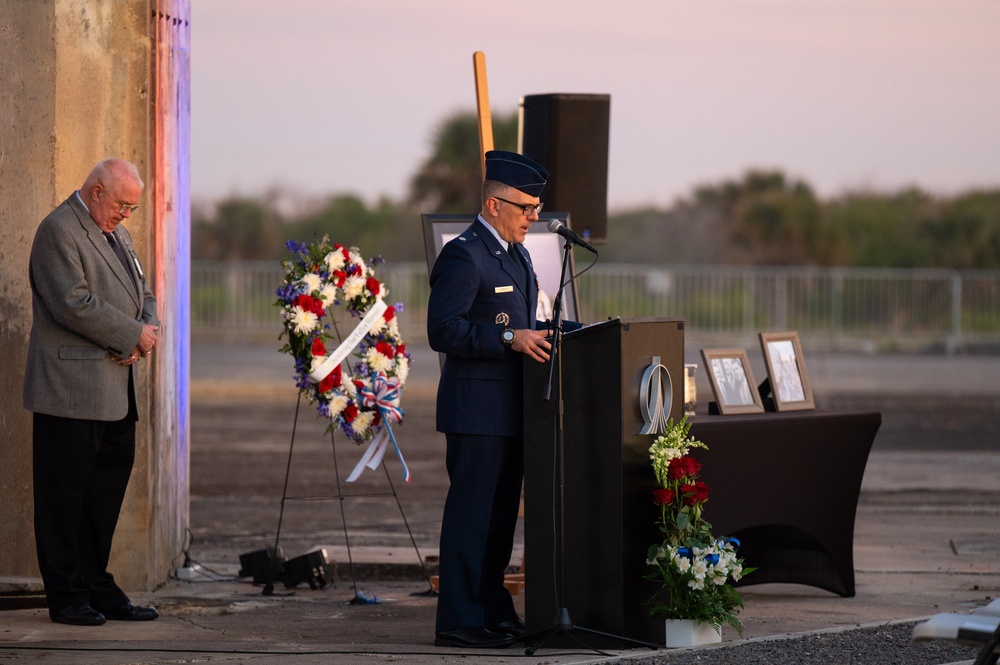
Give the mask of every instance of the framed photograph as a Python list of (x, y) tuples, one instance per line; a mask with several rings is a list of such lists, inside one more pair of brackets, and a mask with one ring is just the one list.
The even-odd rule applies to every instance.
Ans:
[(702, 349), (701, 353), (720, 414), (724, 415), (737, 414), (760, 413), (764, 412), (764, 407), (753, 377), (746, 352), (742, 349)]
[[(542, 213), (537, 221), (532, 224), (523, 245), (530, 254), (533, 267), (539, 283), (539, 294), (536, 318), (542, 321), (552, 318), (552, 302), (558, 292), (562, 266), (563, 240), (561, 236), (547, 230), (546, 221), (557, 218), (569, 227), (569, 216), (561, 213)], [(429, 272), (444, 245), (464, 231), (476, 218), (477, 212), (464, 215), (423, 214), (422, 218), (425, 252)], [(574, 282), (570, 281), (564, 288), (562, 320), (582, 321)], [(574, 271), (573, 254), (571, 251), (568, 269), (571, 276)]]
[(764, 357), (776, 411), (808, 410), (815, 408), (813, 397), (807, 375), (798, 334), (797, 332), (758, 333)]

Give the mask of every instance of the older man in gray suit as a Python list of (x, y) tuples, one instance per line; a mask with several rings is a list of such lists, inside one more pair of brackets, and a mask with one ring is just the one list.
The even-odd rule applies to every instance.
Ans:
[(155, 301), (128, 232), (121, 223), (137, 209), (144, 185), (135, 165), (120, 159), (108, 159), (96, 165), (82, 186), (43, 220), (37, 230), (31, 252), (29, 272), (33, 310), (23, 400), (26, 409), (33, 411), (34, 520), (38, 560), (52, 621), (75, 625), (101, 625), (108, 619), (151, 620), (159, 616), (153, 608), (133, 605), (107, 570), (112, 541), (135, 455), (135, 426), (138, 416), (134, 377), (140, 360), (149, 356), (157, 342), (158, 321)]

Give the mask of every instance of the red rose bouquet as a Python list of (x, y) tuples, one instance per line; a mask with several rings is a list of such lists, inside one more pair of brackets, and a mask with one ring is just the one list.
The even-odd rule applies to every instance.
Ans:
[(709, 485), (697, 479), (701, 469), (701, 463), (689, 454), (692, 448), (708, 449), (705, 444), (689, 436), (690, 425), (685, 417), (678, 423), (669, 422), (666, 432), (655, 439), (649, 450), (653, 468), (659, 487), (652, 491), (653, 503), (661, 510), (657, 523), (663, 539), (649, 548), (646, 563), (656, 568), (645, 578), (660, 582), (661, 588), (647, 603), (651, 616), (667, 619), (690, 619), (711, 624), (718, 629), (724, 623), (742, 631), (738, 613), (743, 606), (742, 598), (731, 584), (753, 570), (743, 566), (743, 560), (737, 556), (738, 541), (731, 538), (715, 538), (703, 514), (710, 492)]

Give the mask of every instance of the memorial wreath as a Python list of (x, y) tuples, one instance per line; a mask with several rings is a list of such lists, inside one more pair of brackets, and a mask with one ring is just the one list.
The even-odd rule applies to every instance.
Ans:
[(736, 553), (740, 542), (733, 538), (718, 538), (712, 535), (712, 526), (703, 518), (704, 504), (708, 499), (710, 487), (698, 479), (701, 463), (689, 454), (691, 448), (708, 448), (705, 444), (689, 436), (690, 425), (685, 417), (679, 423), (668, 422), (667, 431), (655, 439), (649, 450), (655, 476), (660, 487), (653, 491), (653, 502), (661, 511), (657, 521), (662, 541), (649, 547), (647, 564), (656, 568), (645, 578), (660, 582), (662, 588), (646, 603), (652, 617), (667, 619), (686, 619), (711, 624), (719, 630), (724, 622), (742, 632), (738, 613), (743, 606), (742, 597), (731, 584), (752, 571)]
[[(400, 407), (401, 391), (407, 377), (411, 358), (400, 336), (397, 314), (402, 311), (402, 304), (389, 305), (384, 301), (390, 291), (376, 277), (375, 266), (383, 260), (378, 256), (365, 263), (358, 248), (332, 244), (325, 235), (320, 241), (309, 244), (291, 240), (285, 246), (295, 257), (282, 260), (284, 276), (275, 305), (281, 309), (284, 330), (278, 338), (287, 340), (280, 351), (294, 357), (296, 386), (309, 402), (315, 404), (319, 415), (329, 420), (327, 433), (338, 429), (357, 444), (369, 443), (369, 447), (348, 481), (354, 480), (365, 466), (376, 469), (389, 443), (393, 445), (403, 465), (405, 479), (409, 481), (409, 473), (390, 425), (402, 422), (403, 412)], [(359, 320), (351, 334), (342, 336), (335, 313), (338, 306)]]

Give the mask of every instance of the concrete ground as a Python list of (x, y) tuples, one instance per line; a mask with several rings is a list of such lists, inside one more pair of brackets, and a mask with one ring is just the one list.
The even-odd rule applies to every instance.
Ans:
[[(340, 489), (346, 500), (330, 500), (360, 452), (340, 438), (333, 458), (330, 441), (308, 405), (301, 405), (289, 467), (296, 402), (289, 360), (267, 346), (194, 345), (192, 357), (191, 472), (191, 537), (187, 552), (178, 552), (176, 565), (196, 564), (190, 580), (170, 580), (153, 593), (133, 594), (133, 600), (158, 606), (162, 618), (147, 624), (111, 623), (93, 629), (56, 625), (26, 597), (22, 608), (0, 611), (0, 661), (90, 663), (245, 662), (249, 663), (392, 662), (507, 661), (524, 658), (522, 648), (482, 653), (432, 647), (435, 599), (422, 594), (429, 586), (423, 574), (434, 572), (440, 514), (447, 486), (443, 465), (443, 437), (434, 432), (433, 395), (439, 361), (426, 347), (411, 347), (416, 362), (403, 401), (407, 419), (396, 432), (414, 477), (404, 484), (395, 461)], [(866, 469), (855, 527), (856, 597), (843, 598), (812, 587), (774, 584), (744, 587), (743, 637), (726, 628), (721, 649), (793, 636), (788, 645), (805, 635), (914, 620), (940, 612), (963, 612), (988, 602), (1000, 592), (1000, 380), (1000, 356), (876, 356), (813, 354), (806, 359), (818, 408), (881, 410), (884, 419)], [(283, 554), (290, 558), (322, 546), (334, 562), (334, 582), (322, 589), (277, 587), (273, 596), (237, 575), (239, 555), (274, 544), (280, 515)], [(632, 649), (603, 655), (582, 647), (571, 650), (540, 649), (533, 657), (544, 663), (641, 662), (678, 662), (684, 651)], [(972, 660), (976, 651), (961, 646), (933, 652), (908, 643), (890, 645), (886, 662), (940, 663)], [(6, 590), (37, 588), (37, 580), (5, 580)], [(374, 604), (349, 604), (357, 593), (380, 601)], [(710, 393), (703, 373), (698, 376), (702, 404)], [(281, 500), (286, 468), (289, 472), (288, 497), (282, 514)], [(351, 545), (349, 561), (343, 525), (346, 520)], [(712, 662), (712, 648), (700, 648), (706, 662)], [(753, 367), (760, 380), (764, 367)], [(524, 594), (515, 598), (523, 610)]]

